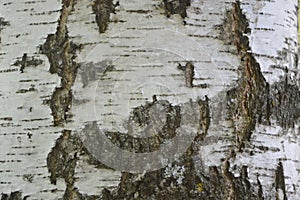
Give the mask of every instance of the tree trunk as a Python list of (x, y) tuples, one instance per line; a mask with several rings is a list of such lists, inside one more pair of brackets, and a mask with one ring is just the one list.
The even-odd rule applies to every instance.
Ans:
[(1, 199), (213, 199), (298, 199), (300, 195), (300, 142), (299, 131), (300, 101), (298, 66), (298, 0), (276, 0), (272, 1), (250, 0), (237, 1), (229, 0), (216, 2), (208, 0), (147, 0), (115, 1), (111, 0), (13, 1), (2, 0), (0, 18), (0, 101), (2, 108), (0, 115), (0, 185)]

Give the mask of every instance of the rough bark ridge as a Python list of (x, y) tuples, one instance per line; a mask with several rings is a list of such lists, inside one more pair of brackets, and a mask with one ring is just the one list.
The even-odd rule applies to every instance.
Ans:
[[(232, 105), (229, 104), (228, 108), (232, 115), (231, 117), (235, 126), (236, 142), (239, 151), (243, 151), (244, 145), (248, 143), (252, 133), (254, 130), (257, 124), (270, 124), (270, 120), (273, 119), (281, 126), (286, 129), (293, 127), (298, 118), (297, 113), (297, 105), (300, 99), (299, 89), (294, 82), (290, 78), (288, 70), (286, 70), (286, 75), (283, 77), (281, 82), (276, 82), (270, 86), (265, 80), (258, 63), (250, 51), (248, 38), (245, 35), (249, 30), (247, 26), (247, 21), (240, 8), (240, 3), (238, 2), (233, 4), (233, 9), (227, 13), (227, 17), (223, 26), (226, 34), (222, 34), (221, 38), (222, 38), (229, 44), (235, 44), (237, 50), (237, 54), (241, 57), (240, 77), (238, 81), (238, 87), (227, 93), (230, 99), (236, 99), (236, 104)], [(274, 185), (276, 185), (276, 198), (281, 199), (281, 193), (286, 200), (286, 194), (282, 163), (279, 162), (275, 174)], [(259, 186), (258, 191), (258, 196), (262, 199), (263, 193)], [(233, 35), (228, 35), (228, 30), (232, 30)], [(233, 154), (233, 159), (235, 159), (235, 154)], [(259, 180), (257, 185), (260, 185)]]
[[(74, 0), (64, 0), (56, 33), (48, 35), (46, 42), (41, 48), (41, 52), (47, 56), (50, 63), (50, 73), (57, 73), (61, 78), (61, 87), (55, 89), (55, 90), (50, 101), (50, 107), (52, 111), (54, 126), (64, 126), (67, 122), (68, 116), (68, 112), (71, 106), (72, 100), (72, 86), (76, 77), (78, 65), (74, 60), (76, 57), (76, 51), (79, 47), (71, 42), (68, 35), (67, 26), (68, 15), (69, 15), (74, 5)], [(80, 195), (74, 187), (74, 176), (76, 161), (78, 160), (77, 153), (81, 150), (82, 146), (78, 138), (73, 136), (71, 130), (63, 130), (61, 137), (57, 140), (55, 145), (52, 149), (47, 158), (47, 164), (50, 174), (51, 172), (50, 180), (52, 184), (56, 184), (57, 178), (64, 178), (67, 187), (63, 199), (80, 199)]]
[(240, 7), (240, 3), (238, 2), (233, 4), (233, 9), (227, 13), (227, 17), (224, 21), (223, 29), (221, 37), (227, 44), (234, 44), (236, 47), (237, 53), (241, 60), (241, 65), (239, 71), (240, 72), (238, 84), (238, 88), (234, 89), (234, 93), (237, 103), (232, 114), (232, 118), (234, 122), (236, 131), (236, 144), (239, 149), (241, 149), (245, 141), (248, 141), (255, 126), (256, 122), (268, 122), (270, 114), (269, 95), (269, 86), (261, 72), (260, 67), (253, 55), (250, 52), (249, 42), (247, 36), (245, 36), (249, 31), (247, 20)]

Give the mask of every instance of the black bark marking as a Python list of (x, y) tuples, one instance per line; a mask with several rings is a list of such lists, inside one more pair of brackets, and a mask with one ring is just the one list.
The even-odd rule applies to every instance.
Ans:
[(279, 189), (280, 189), (284, 196), (284, 200), (287, 200), (285, 185), (284, 169), (283, 168), (282, 162), (279, 162), (277, 168), (275, 172), (275, 187), (277, 192), (276, 197), (276, 199), (280, 199), (278, 195), (279, 195), (278, 192), (279, 194)]
[(174, 14), (178, 14), (183, 18), (187, 17), (187, 13), (186, 11), (187, 7), (191, 5), (191, 0), (163, 0), (165, 11), (166, 16), (169, 17)]

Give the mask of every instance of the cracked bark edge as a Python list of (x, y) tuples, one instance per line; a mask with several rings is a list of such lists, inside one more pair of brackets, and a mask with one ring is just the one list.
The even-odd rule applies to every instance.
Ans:
[[(228, 160), (224, 161), (223, 167), (211, 167), (208, 173), (202, 171), (199, 173), (195, 171), (194, 165), (192, 157), (196, 152), (191, 148), (189, 148), (185, 155), (182, 156), (179, 160), (164, 168), (153, 172), (148, 172), (141, 176), (128, 173), (123, 173), (119, 187), (117, 191), (109, 191), (107, 190), (102, 192), (102, 198), (115, 200), (122, 199), (172, 199), (176, 200), (183, 199), (226, 199), (230, 200), (245, 199), (260, 199), (255, 189), (255, 186), (251, 185), (248, 179), (247, 173), (245, 173), (246, 167), (241, 172), (240, 177), (235, 177), (229, 170), (230, 166)], [(179, 172), (183, 169), (183, 173)]]
[[(206, 99), (194, 102), (192, 101), (188, 102), (189, 106), (181, 105), (185, 108), (181, 110), (182, 106), (172, 106), (167, 100), (158, 100), (154, 97), (154, 101), (143, 106), (138, 107), (133, 110), (129, 119), (124, 125), (129, 130), (125, 133), (113, 132), (106, 132), (107, 137), (117, 146), (122, 149), (125, 149), (130, 152), (143, 153), (147, 153), (159, 150), (164, 143), (175, 137), (180, 126), (184, 123), (189, 123), (190, 125), (198, 127), (198, 138), (204, 139), (210, 124), (210, 119), (209, 100), (206, 96)], [(100, 148), (104, 145), (100, 145), (102, 140), (97, 139), (97, 136), (92, 132), (94, 131), (98, 132), (98, 127), (94, 123), (86, 125), (82, 132), (83, 135), (88, 134), (88, 140), (86, 141), (90, 150), (92, 150), (93, 154), (100, 154), (104, 149)], [(157, 113), (163, 112), (167, 114), (164, 117), (158, 118)], [(146, 137), (140, 137), (140, 136), (142, 130)], [(111, 157), (112, 160), (119, 160), (117, 157), (115, 158)], [(139, 137), (134, 137), (134, 135), (138, 135)], [(117, 154), (114, 156), (120, 156)]]
[[(150, 199), (207, 199), (241, 199), (245, 197), (248, 199), (256, 199), (259, 197), (250, 183), (248, 179), (247, 168), (244, 166), (239, 177), (235, 177), (229, 170), (230, 169), (228, 158), (224, 163), (224, 167), (211, 167), (208, 174), (201, 170), (200, 174), (195, 170), (192, 157), (196, 155), (201, 145), (202, 137), (196, 137), (194, 142), (184, 155), (178, 160), (164, 168), (156, 171), (148, 172), (142, 175), (136, 175), (128, 173), (123, 173), (118, 190), (114, 190), (112, 191), (106, 190), (102, 192), (102, 199)], [(209, 126), (209, 104), (209, 99), (199, 101), (200, 117), (200, 127), (205, 134)]]
[[(110, 132), (105, 134), (111, 139), (112, 143), (122, 149), (126, 149), (128, 151), (138, 153), (150, 152), (157, 151), (162, 143), (167, 140), (174, 137), (176, 133), (176, 129), (180, 126), (181, 117), (180, 119), (180, 106), (172, 106), (168, 101), (161, 100), (148, 103), (144, 106), (140, 106), (134, 109), (132, 113), (132, 117), (130, 117), (127, 125), (128, 129), (128, 134), (123, 134), (116, 132)], [(166, 113), (168, 113), (166, 117), (166, 123), (162, 129), (156, 135), (144, 138), (138, 138), (131, 136), (134, 131), (132, 127), (137, 126), (142, 126), (148, 124), (150, 119), (155, 120), (156, 116), (151, 116), (152, 114), (148, 113), (150, 108), (157, 105), (164, 107)], [(151, 128), (149, 130), (145, 130), (145, 132), (157, 132)], [(154, 122), (155, 124), (159, 124), (161, 122)]]

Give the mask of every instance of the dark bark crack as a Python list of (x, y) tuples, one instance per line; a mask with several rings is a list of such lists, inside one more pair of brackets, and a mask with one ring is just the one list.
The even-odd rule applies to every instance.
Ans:
[[(71, 106), (72, 100), (72, 89), (76, 76), (78, 65), (74, 60), (76, 57), (76, 52), (81, 47), (70, 41), (67, 29), (67, 23), (68, 17), (74, 5), (74, 0), (63, 0), (63, 3), (56, 33), (54, 34), (49, 34), (44, 45), (41, 46), (41, 52), (47, 56), (50, 64), (50, 73), (55, 74), (61, 77), (61, 86), (56, 88), (51, 97), (50, 106), (52, 113), (54, 126), (64, 126), (68, 119), (68, 112)], [(63, 130), (62, 135), (57, 140), (54, 146), (48, 155), (47, 160), (47, 166), (50, 173), (50, 180), (52, 184), (56, 184), (57, 178), (63, 178), (67, 187), (63, 199), (84, 199), (74, 185), (75, 181), (74, 176), (76, 164), (78, 158), (77, 154), (82, 150), (82, 145), (80, 141), (77, 137), (72, 135), (70, 130)]]
[(244, 143), (250, 139), (251, 134), (255, 127), (256, 122), (263, 122), (268, 123), (270, 115), (269, 100), (269, 86), (261, 72), (260, 67), (253, 55), (250, 52), (248, 37), (243, 34), (249, 33), (248, 22), (240, 7), (240, 3), (238, 1), (233, 4), (233, 10), (227, 11), (220, 36), (220, 38), (227, 44), (236, 46), (237, 53), (241, 60), (241, 65), (239, 68), (239, 73), (238, 87), (233, 90), (237, 103), (233, 107), (234, 111), (232, 112), (233, 116), (231, 117), (234, 121), (236, 132), (236, 144), (239, 150), (244, 146)]
[(114, 0), (95, 0), (93, 3), (92, 7), (93, 11), (96, 16), (96, 22), (98, 26), (99, 30), (99, 33), (103, 33), (107, 30), (110, 20), (110, 15), (111, 13), (115, 13), (115, 7), (119, 5), (118, 3), (114, 4), (113, 1)]
[(48, 35), (45, 44), (41, 46), (41, 52), (46, 55), (49, 61), (50, 65), (49, 73), (58, 74), (61, 78), (61, 86), (55, 89), (54, 93), (52, 95), (50, 103), (50, 107), (52, 111), (53, 120), (55, 126), (62, 126), (67, 120), (69, 110), (71, 106), (72, 96), (72, 86), (74, 83), (76, 76), (78, 65), (74, 60), (76, 57), (76, 52), (81, 47), (71, 42), (67, 30), (67, 18), (73, 6), (73, 1), (65, 1), (65, 5), (64, 3), (56, 33)]

